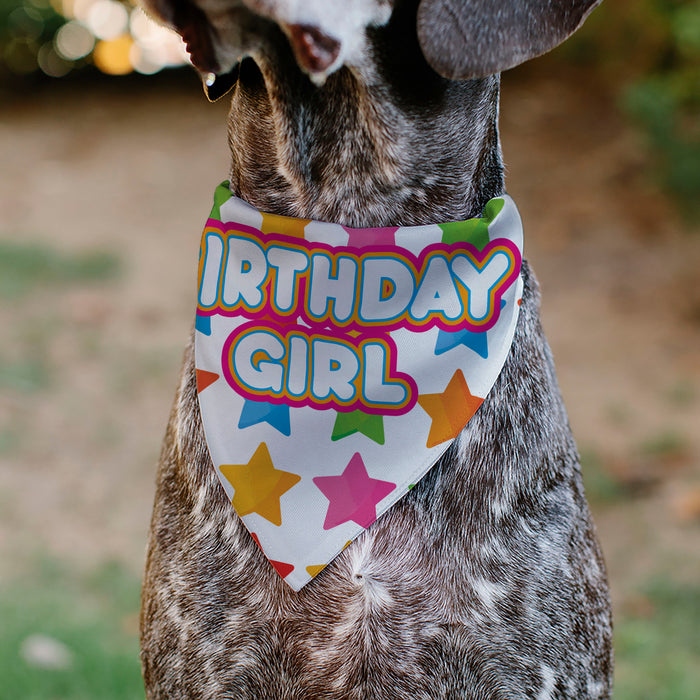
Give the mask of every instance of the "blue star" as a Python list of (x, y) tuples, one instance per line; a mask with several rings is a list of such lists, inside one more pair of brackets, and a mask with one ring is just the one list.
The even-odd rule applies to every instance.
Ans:
[[(436, 355), (440, 355), (460, 345), (463, 345), (475, 352), (484, 359), (488, 359), (488, 351), (487, 336), (486, 332), (475, 332), (465, 329), (454, 332), (439, 330), (434, 353)], [(501, 299), (501, 310), (505, 307), (506, 301)]]
[(485, 359), (488, 357), (488, 349), (486, 332), (474, 332), (467, 330), (462, 330), (455, 332), (448, 332), (440, 329), (438, 335), (434, 352), (435, 355), (440, 355), (460, 345), (464, 345)]
[(211, 335), (211, 317), (203, 315), (196, 314), (195, 325), (195, 329), (200, 332), (207, 336)]
[(258, 401), (246, 400), (242, 409), (238, 425), (239, 430), (245, 428), (264, 422), (266, 422), (286, 436), (291, 435), (289, 406), (283, 404), (278, 405), (263, 401)]

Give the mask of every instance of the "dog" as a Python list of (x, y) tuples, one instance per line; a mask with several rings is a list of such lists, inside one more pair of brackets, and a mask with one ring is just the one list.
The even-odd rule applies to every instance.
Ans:
[[(147, 698), (376, 699), (609, 698), (612, 672), (611, 613), (605, 567), (583, 490), (578, 456), (556, 380), (551, 354), (540, 324), (538, 285), (526, 261), (522, 263), (523, 295), (513, 344), (498, 379), (476, 414), (426, 476), (299, 592), (292, 591), (270, 566), (234, 511), (218, 480), (207, 449), (198, 406), (192, 341), (188, 347), (161, 454), (143, 589), (141, 621), (142, 666)], [(212, 100), (234, 88), (228, 128), (231, 157), (231, 192), (262, 211), (359, 227), (410, 226), (477, 217), (489, 199), (506, 191), (497, 123), (500, 72), (551, 49), (574, 32), (600, 0), (145, 0), (146, 10), (181, 34)]]

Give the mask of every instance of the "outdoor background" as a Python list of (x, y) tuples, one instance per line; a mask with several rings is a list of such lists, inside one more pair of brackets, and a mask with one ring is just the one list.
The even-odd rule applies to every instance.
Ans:
[[(190, 68), (166, 68), (183, 60), (179, 43), (155, 30), (140, 13), (113, 0), (0, 0), (0, 585), (0, 700), (103, 700), (142, 697), (137, 638), (139, 591), (159, 448), (194, 312), (197, 245), (214, 186), (227, 176), (226, 101), (208, 105)], [(700, 172), (700, 3), (675, 0), (607, 0), (576, 38), (551, 55), (503, 76), (501, 129), (510, 190), (526, 223), (526, 251), (543, 287), (543, 318), (582, 458), (585, 482), (609, 568), (616, 622), (618, 700), (696, 700), (700, 695)]]

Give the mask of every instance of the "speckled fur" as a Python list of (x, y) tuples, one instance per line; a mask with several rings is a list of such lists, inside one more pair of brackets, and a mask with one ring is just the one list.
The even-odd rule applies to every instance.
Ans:
[[(161, 456), (143, 592), (141, 625), (143, 670), (148, 698), (388, 700), (401, 699), (603, 699), (611, 695), (611, 619), (605, 569), (582, 487), (579, 462), (539, 319), (539, 290), (527, 263), (523, 265), (524, 294), (513, 346), (494, 388), (457, 440), (425, 478), (299, 593), (292, 592), (273, 570), (239, 520), (218, 481), (205, 444), (196, 397), (192, 342), (188, 349)], [(285, 36), (271, 21), (261, 22), (256, 42), (250, 41), (234, 95), (229, 126), (233, 191), (262, 210), (359, 226), (406, 225), (462, 219), (478, 214), (486, 200), (504, 190), (497, 126), (498, 78), (458, 82), (441, 79), (426, 66), (415, 39), (415, 3), (399, 2), (388, 25), (369, 30), (363, 61), (332, 73), (321, 87), (313, 86), (297, 67)], [(226, 14), (208, 17), (227, 36)], [(220, 13), (224, 0), (199, 0), (201, 8), (215, 2)], [(237, 20), (245, 10), (234, 0)]]

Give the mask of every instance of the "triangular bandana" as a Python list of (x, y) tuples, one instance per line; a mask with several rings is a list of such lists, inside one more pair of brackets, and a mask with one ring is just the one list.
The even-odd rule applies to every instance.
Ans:
[(436, 225), (363, 229), (264, 214), (232, 195), (225, 182), (216, 189), (214, 207), (203, 234), (200, 254), (195, 351), (198, 393), (206, 440), (219, 478), (240, 517), (278, 573), (296, 591), (303, 586), (426, 473), (450, 445), (482, 403), (503, 366), (513, 338), (521, 296), (522, 225), (514, 202), (506, 195), (488, 201), (481, 218)]

